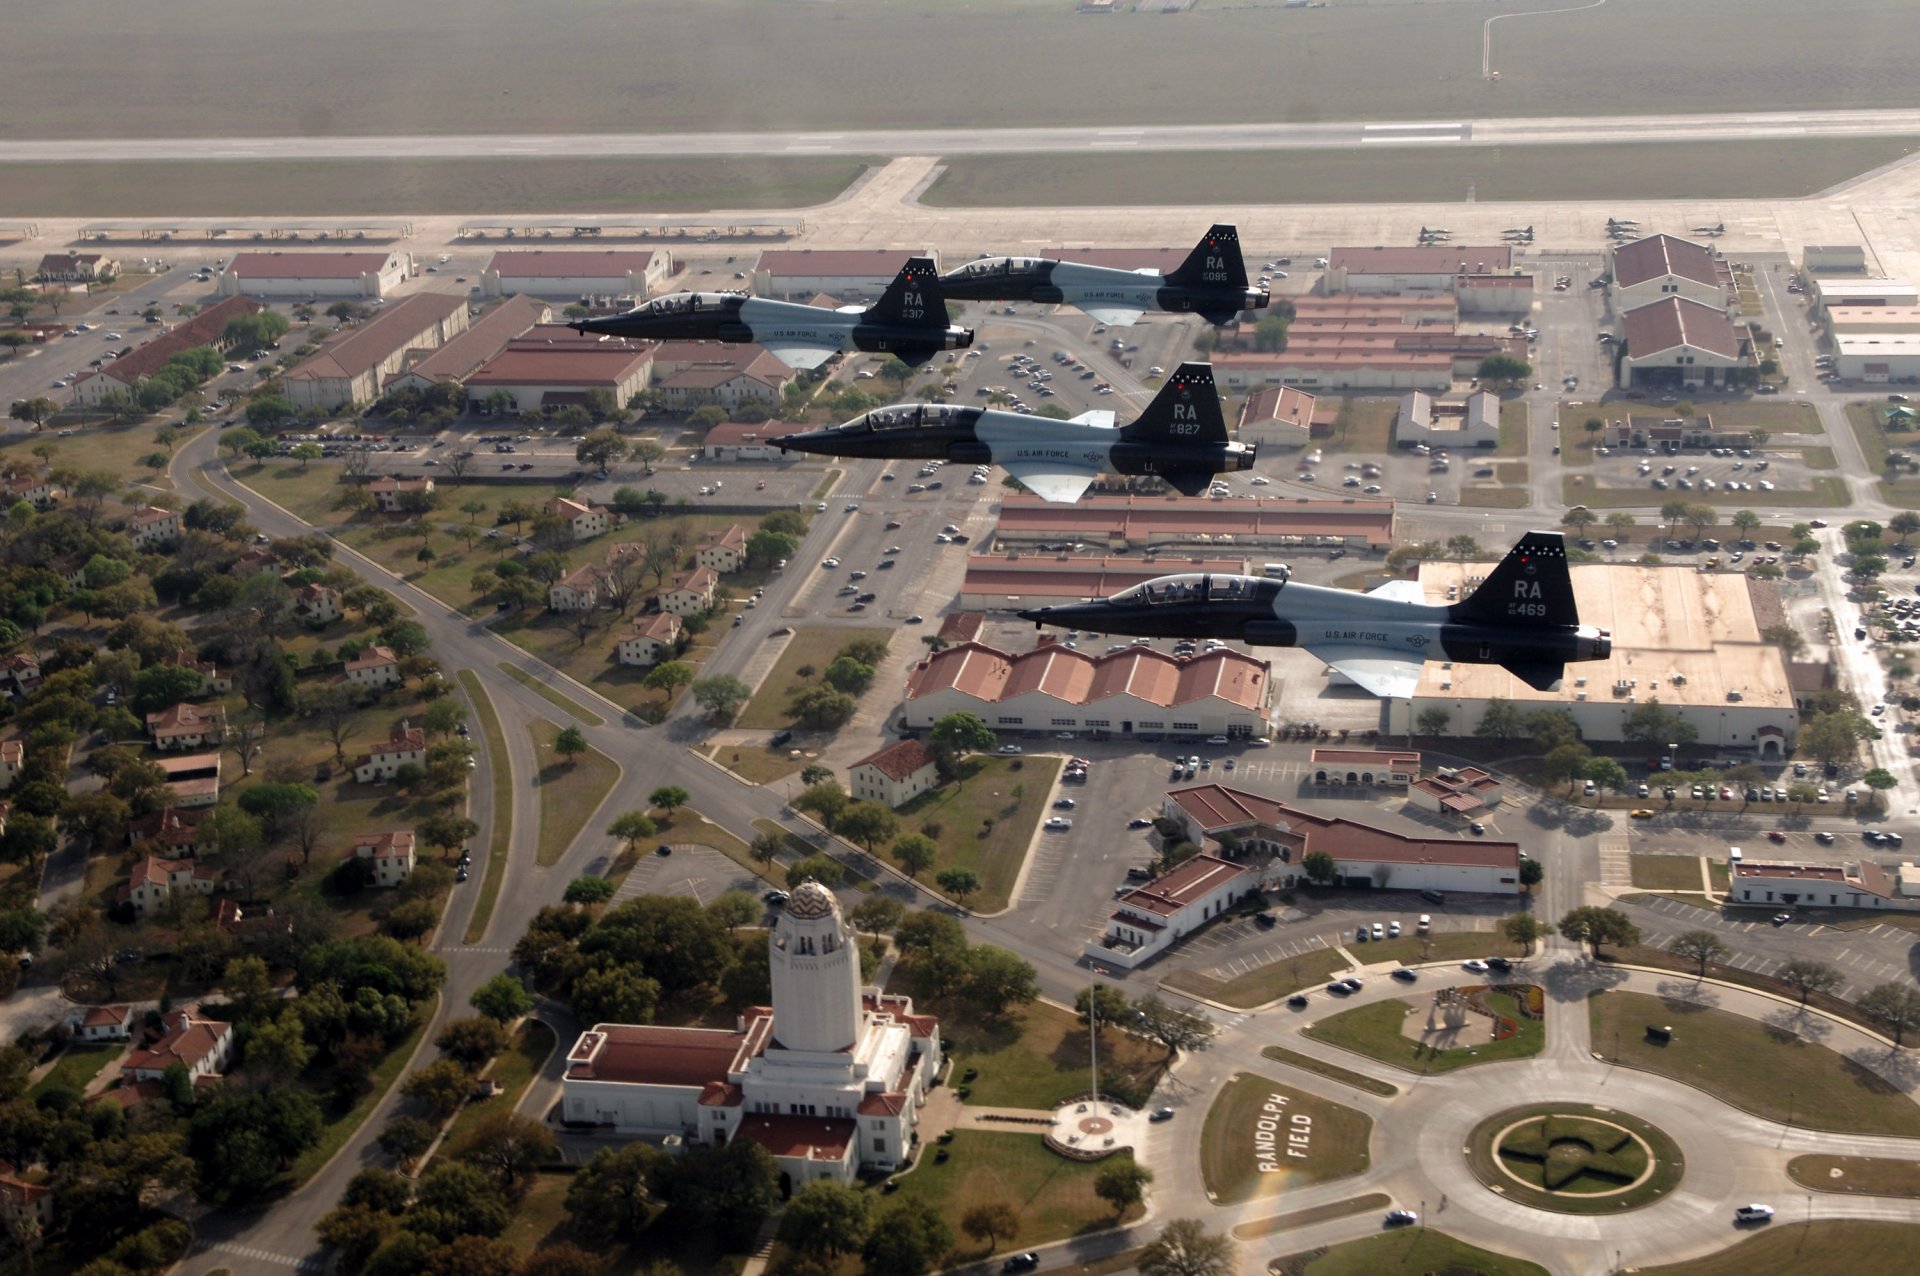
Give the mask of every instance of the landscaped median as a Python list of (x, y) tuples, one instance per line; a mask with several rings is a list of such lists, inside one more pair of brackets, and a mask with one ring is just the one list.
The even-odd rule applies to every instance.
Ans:
[(1782, 1220), (1739, 1243), (1711, 1255), (1671, 1265), (1637, 1268), (1638, 1276), (1876, 1276), (1913, 1270), (1916, 1248), (1920, 1246), (1920, 1225), (1858, 1220), (1821, 1220), (1790, 1224)]
[(1160, 981), (1166, 988), (1237, 1009), (1253, 1009), (1322, 983), (1335, 973), (1349, 969), (1352, 963), (1336, 949), (1329, 947), (1266, 964), (1231, 979), (1223, 980), (1202, 971), (1190, 970), (1173, 971)]
[(1201, 1169), (1209, 1196), (1218, 1204), (1236, 1204), (1254, 1197), (1275, 1195), (1300, 1186), (1364, 1173), (1370, 1163), (1369, 1145), (1373, 1121), (1364, 1114), (1258, 1074), (1238, 1074), (1219, 1091), (1208, 1113), (1201, 1138)]
[(471, 670), (463, 670), (457, 675), (461, 686), (475, 709), (487, 748), (491, 787), (490, 831), (487, 860), (478, 899), (463, 938), (465, 944), (476, 944), (486, 933), (504, 878), (510, 851), (513, 803), (511, 762), (498, 715), (477, 676)]
[(1410, 1227), (1335, 1246), (1289, 1255), (1275, 1260), (1268, 1269), (1278, 1276), (1428, 1276), (1432, 1273), (1473, 1273), (1477, 1276), (1549, 1276), (1545, 1268), (1525, 1260), (1477, 1248), (1437, 1230), (1425, 1227)]
[(1584, 1104), (1554, 1103), (1510, 1109), (1484, 1119), (1468, 1139), (1468, 1163), (1477, 1177), (1491, 1190), (1521, 1204), (1562, 1213), (1610, 1214), (1647, 1205), (1671, 1192), (1684, 1174), (1684, 1159), (1677, 1145), (1663, 1131), (1632, 1115)]
[(555, 863), (582, 832), (620, 776), (620, 768), (612, 759), (588, 747), (567, 754), (560, 751), (572, 731), (538, 719), (528, 725), (540, 766), (534, 782), (540, 806), (539, 835), (535, 861), (543, 867)]
[(1817, 1191), (1851, 1195), (1870, 1195), (1920, 1199), (1920, 1161), (1814, 1154), (1794, 1158), (1787, 1167), (1789, 1176), (1804, 1187)]
[(1475, 985), (1441, 990), (1419, 998), (1394, 998), (1345, 1011), (1307, 1026), (1304, 1035), (1411, 1071), (1438, 1073), (1478, 1064), (1522, 1058), (1538, 1054), (1544, 1045), (1544, 996), (1536, 985), (1517, 984), (1490, 988)]

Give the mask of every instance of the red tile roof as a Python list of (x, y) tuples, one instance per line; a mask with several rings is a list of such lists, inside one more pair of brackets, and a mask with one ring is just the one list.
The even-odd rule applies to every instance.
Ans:
[(365, 649), (352, 660), (346, 663), (347, 669), (372, 668), (396, 664), (398, 659), (393, 650), (387, 647), (375, 645)]
[(151, 376), (165, 366), (175, 354), (203, 346), (218, 346), (227, 321), (233, 318), (258, 312), (263, 308), (261, 303), (245, 296), (235, 296), (224, 299), (122, 357), (100, 368), (102, 373), (130, 385)]
[(232, 1031), (230, 1024), (196, 1017), (191, 1010), (177, 1010), (162, 1017), (167, 1032), (152, 1048), (133, 1051), (122, 1063), (123, 1076), (138, 1070), (162, 1070), (177, 1061), (191, 1070), (216, 1051), (222, 1039)]
[(462, 295), (425, 291), (409, 296), (385, 308), (378, 316), (327, 345), (323, 350), (284, 374), (286, 379), (298, 381), (331, 378), (352, 378), (366, 373), (399, 351), (413, 344), (424, 330), (434, 327), (465, 308), (468, 300)]
[(81, 1020), (82, 1028), (92, 1028), (125, 1025), (132, 1016), (133, 1010), (132, 1005), (119, 1004), (90, 1007)]
[(1670, 296), (1629, 311), (1623, 317), (1622, 329), (1630, 360), (1685, 346), (1704, 351), (1731, 360), (1741, 357), (1743, 343), (1733, 321), (1717, 308), (1682, 298)]
[(146, 716), (146, 724), (157, 740), (183, 735), (203, 735), (216, 730), (224, 730), (224, 710), (220, 705), (200, 706), (182, 702)]
[(1517, 869), (1520, 849), (1517, 843), (1479, 838), (1466, 839), (1406, 836), (1344, 818), (1306, 811), (1264, 796), (1218, 784), (1208, 784), (1170, 791), (1167, 795), (1208, 833), (1253, 824), (1271, 828), (1283, 825), (1298, 839), (1303, 855), (1318, 848), (1338, 858), (1407, 863), (1436, 863)]
[(817, 1161), (839, 1161), (845, 1159), (849, 1147), (856, 1134), (856, 1125), (852, 1119), (760, 1114), (751, 1114), (743, 1121), (739, 1133), (759, 1144), (776, 1158), (804, 1158)]
[(880, 750), (854, 763), (852, 767), (872, 766), (892, 780), (902, 781), (935, 762), (934, 756), (916, 740), (903, 740)]
[(1224, 859), (1204, 853), (1189, 858), (1167, 873), (1122, 897), (1122, 906), (1152, 915), (1171, 916), (1225, 883), (1249, 874), (1249, 870)]
[(791, 423), (775, 421), (747, 422), (722, 422), (708, 429), (703, 441), (703, 447), (736, 446), (769, 441), (815, 428), (807, 423)]
[(1394, 543), (1392, 502), (1303, 499), (1232, 500), (1216, 502), (1142, 495), (1088, 495), (1072, 506), (1045, 502), (1028, 494), (1012, 494), (1003, 499), (998, 526), (999, 535), (1037, 535), (1047, 539), (1122, 538), (1139, 543), (1188, 540), (1196, 532), (1273, 540), (1285, 536), (1361, 538), (1372, 546), (1387, 547)]
[(681, 617), (672, 613), (662, 612), (639, 618), (627, 638), (650, 638), (663, 643), (671, 643), (677, 640), (682, 627)]
[(906, 1108), (908, 1098), (905, 1094), (894, 1092), (865, 1094), (856, 1108), (858, 1116), (899, 1116)]
[(470, 388), (505, 385), (611, 387), (619, 386), (640, 375), (654, 358), (651, 347), (614, 341), (600, 346), (567, 346), (515, 341), (472, 373), (464, 383)]
[(1663, 234), (1655, 234), (1617, 247), (1612, 252), (1615, 286), (1629, 287), (1671, 275), (1708, 285), (1721, 284), (1718, 264), (1712, 250), (1702, 245)]
[(599, 1023), (579, 1039), (569, 1057), (568, 1079), (701, 1087), (727, 1077), (748, 1035), (744, 1032), (715, 1029), (679, 1028)]
[(370, 848), (370, 859), (404, 859), (413, 854), (415, 846), (415, 833), (406, 830), (357, 835), (353, 846), (348, 853), (349, 857), (358, 856), (363, 848)]
[(909, 701), (951, 688), (988, 702), (1000, 702), (1028, 692), (1038, 692), (1086, 706), (1122, 693), (1168, 709), (1213, 695), (1246, 708), (1258, 708), (1263, 700), (1270, 666), (1238, 651), (1222, 650), (1182, 660), (1151, 649), (1131, 647), (1122, 652), (1092, 655), (1049, 643), (1015, 657), (979, 643), (964, 643), (929, 656), (910, 671), (906, 696)]

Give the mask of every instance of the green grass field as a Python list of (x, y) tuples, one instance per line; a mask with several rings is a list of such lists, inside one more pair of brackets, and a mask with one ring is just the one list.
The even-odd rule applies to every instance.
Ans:
[[(785, 709), (792, 693), (803, 686), (818, 685), (826, 668), (841, 648), (852, 642), (869, 639), (887, 643), (895, 632), (889, 628), (867, 627), (863, 628), (799, 628), (788, 641), (779, 658), (737, 720), (740, 727), (764, 729), (790, 726), (791, 721)], [(812, 669), (811, 677), (802, 678), (797, 671), (804, 667)]]
[[(1896, 449), (1912, 454), (1920, 445), (1920, 436), (1911, 432), (1889, 433), (1883, 427), (1884, 405), (1854, 404), (1845, 409), (1849, 422), (1869, 470), (1876, 475), (1885, 475), (1888, 451)], [(1883, 499), (1905, 508), (1920, 508), (1920, 478), (1909, 471), (1897, 479), (1881, 479), (1879, 486)]]
[[(1473, 1039), (1471, 1044), (1436, 1051), (1403, 1035), (1400, 1027), (1408, 1015), (1425, 1016), (1423, 997), (1418, 1007), (1399, 998), (1354, 1008), (1317, 1021), (1305, 1030), (1308, 1036), (1411, 1071), (1439, 1073), (1476, 1065), (1537, 1055), (1544, 1045), (1544, 1022), (1517, 1016), (1518, 1032), (1503, 1041), (1488, 1040), (1485, 1035), (1486, 1018), (1476, 1015), (1470, 1016), (1467, 1032)], [(1495, 991), (1488, 1000), (1496, 1009), (1511, 1014), (1511, 996)]]
[(1250, 1009), (1322, 983), (1332, 974), (1349, 968), (1350, 963), (1335, 950), (1327, 948), (1285, 960), (1267, 964), (1230, 979), (1222, 980), (1202, 971), (1182, 970), (1171, 972), (1160, 981), (1168, 988), (1185, 992), (1240, 1009)]
[(1370, 1163), (1369, 1144), (1373, 1120), (1359, 1112), (1257, 1074), (1241, 1074), (1219, 1090), (1208, 1112), (1201, 1138), (1201, 1171), (1210, 1197), (1218, 1203), (1236, 1204), (1257, 1195), (1274, 1195), (1305, 1183), (1318, 1183), (1365, 1172)]
[[(1306, 1254), (1277, 1259), (1270, 1269), (1279, 1276), (1430, 1276), (1435, 1273), (1463, 1276), (1547, 1276), (1546, 1269), (1523, 1259), (1480, 1249), (1431, 1228), (1404, 1228)], [(1516, 1244), (1524, 1240), (1516, 1234)]]
[[(1425, 935), (1404, 935), (1399, 938), (1353, 945), (1348, 949), (1360, 960), (1368, 964), (1391, 961), (1406, 965), (1463, 960), (1491, 955), (1524, 956), (1519, 948), (1494, 931), (1454, 931)], [(1434, 972), (1434, 978), (1446, 977), (1449, 972)]]
[[(1809, 1128), (1841, 1132), (1920, 1136), (1920, 1106), (1887, 1082), (1839, 1054), (1753, 1020), (1721, 1011), (1636, 993), (1605, 992), (1589, 999), (1594, 1048), (1606, 1057), (1695, 1086), (1710, 1095), (1772, 1121), (1788, 1121)], [(1673, 1027), (1672, 1041), (1663, 1046), (1648, 1041), (1644, 1028), (1650, 1024)], [(1728, 1059), (1740, 1059), (1740, 1067), (1727, 1067)]]
[(1780, 1222), (1718, 1253), (1681, 1263), (1636, 1269), (1640, 1276), (1860, 1276), (1865, 1273), (1889, 1273), (1911, 1270), (1915, 1246), (1920, 1244), (1920, 1225), (1885, 1222), (1822, 1220), (1808, 1224)]
[(73, 1044), (66, 1048), (45, 1075), (28, 1090), (27, 1098), (36, 1099), (50, 1090), (64, 1087), (80, 1094), (109, 1062), (120, 1055), (125, 1049), (123, 1042), (97, 1045)]
[(1699, 891), (1703, 888), (1699, 857), (1634, 853), (1630, 858), (1633, 886), (1655, 891)]
[(937, 859), (923, 875), (930, 882), (941, 870), (956, 866), (973, 870), (982, 881), (980, 892), (969, 898), (968, 906), (982, 914), (1005, 908), (1036, 829), (1045, 813), (1063, 759), (1048, 756), (1004, 757), (975, 756), (962, 761), (963, 779), (914, 798), (898, 812), (902, 832), (922, 832), (937, 825)]
[(622, 770), (614, 761), (592, 748), (567, 760), (555, 752), (552, 745), (561, 728), (539, 719), (528, 725), (541, 767), (535, 779), (535, 793), (540, 805), (540, 831), (535, 862), (544, 867), (556, 863), (595, 815)]
[[(1087, 1033), (1072, 1012), (1042, 1003), (1032, 1003), (997, 1021), (955, 1021), (942, 1028), (954, 1063), (952, 1083), (969, 1087), (966, 1103), (979, 1106), (1048, 1109), (1071, 1095), (1087, 1093), (1090, 1086), (1090, 1054)], [(1138, 1090), (1142, 1102), (1164, 1069), (1167, 1053), (1157, 1044), (1108, 1027), (1099, 1042), (1102, 1092), (1117, 1082), (1122, 1089)], [(972, 1080), (963, 1079), (969, 1069), (977, 1071)]]
[[(0, 462), (18, 459), (40, 468), (41, 460), (32, 450), (43, 445), (52, 449), (50, 464), (58, 468), (69, 466), (83, 471), (106, 470), (121, 476), (126, 483), (148, 485), (160, 492), (174, 490), (171, 480), (141, 464), (142, 457), (167, 451), (153, 440), (159, 422), (78, 427), (70, 437), (60, 438), (56, 429), (8, 436), (0, 445)], [(56, 346), (40, 357), (49, 371), (48, 380), (79, 356), (77, 352), (69, 353)], [(207, 427), (180, 425), (175, 451)], [(58, 392), (49, 392), (57, 401), (63, 396)], [(110, 504), (107, 509), (117, 515)]]
[(1278, 1046), (1269, 1046), (1262, 1049), (1263, 1057), (1301, 1069), (1343, 1085), (1383, 1097), (1391, 1097), (1399, 1093), (1398, 1087), (1308, 1055)]
[[(76, 63), (70, 52), (98, 27), (89, 7), (27, 6), (10, 21), (11, 137), (143, 137), (508, 133), (1114, 125), (1114, 83), (1180, 83), (1152, 115), (1152, 123), (1420, 118), (1901, 107), (1920, 103), (1908, 56), (1912, 16), (1903, 6), (1848, 0), (1813, 7), (1782, 0), (1713, 0), (1689, 5), (1633, 0), (1495, 26), (1492, 51), (1500, 82), (1482, 79), (1482, 24), (1489, 13), (1533, 10), (1537, 4), (1347, 4), (1284, 11), (1274, 0), (1167, 15), (1146, 11), (1092, 17), (1050, 0), (846, 0), (829, 8), (748, 0), (655, 0), (637, 31), (629, 6), (556, 0), (473, 0), (455, 25), (429, 0), (394, 0), (370, 27), (358, 10), (262, 9), (238, 23), (223, 0), (182, 0), (117, 22), (115, 35), (140, 58)], [(1737, 22), (1739, 54), (1702, 65), (1697, 50), (1722, 47)], [(223, 76), (220, 94), (179, 91), (215, 67)], [(752, 93), (701, 92), (720, 72)], [(939, 52), (934, 69), (901, 48)]]
[(1875, 1195), (1913, 1199), (1920, 1198), (1920, 1162), (1882, 1158), (1824, 1155), (1803, 1155), (1788, 1163), (1788, 1173), (1798, 1183), (1813, 1190), (1841, 1194)]

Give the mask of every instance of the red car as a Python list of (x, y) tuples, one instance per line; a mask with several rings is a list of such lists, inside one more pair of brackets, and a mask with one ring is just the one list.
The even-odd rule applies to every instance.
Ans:
[(1783, 843), (1786, 839), (1786, 835), (1783, 831), (1775, 829), (1768, 832), (1767, 836), (1769, 840), (1778, 843)]

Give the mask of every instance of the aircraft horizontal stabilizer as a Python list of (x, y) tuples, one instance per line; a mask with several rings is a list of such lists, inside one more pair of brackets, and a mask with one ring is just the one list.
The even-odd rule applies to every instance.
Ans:
[(839, 346), (823, 346), (796, 344), (767, 345), (768, 352), (790, 367), (801, 370), (809, 370), (819, 367), (838, 350)]
[(1561, 681), (1564, 675), (1564, 663), (1551, 661), (1539, 662), (1507, 661), (1502, 664), (1503, 668), (1535, 690), (1546, 691), (1553, 690)]
[(1099, 323), (1120, 326), (1130, 326), (1140, 318), (1143, 312), (1138, 309), (1111, 307), (1083, 307), (1084, 312)]
[(1183, 469), (1163, 469), (1162, 476), (1168, 484), (1185, 496), (1197, 496), (1208, 491), (1216, 473), (1210, 469)]
[(1099, 428), (1112, 428), (1116, 418), (1113, 410), (1101, 409), (1090, 409), (1073, 418), (1069, 423)]
[(1040, 468), (1015, 462), (1003, 464), (1010, 475), (1046, 501), (1071, 504), (1079, 500), (1091, 483), (1093, 476), (1092, 472)]
[(1388, 581), (1368, 592), (1370, 596), (1392, 601), (1412, 603), (1425, 603), (1424, 594), (1417, 581), (1397, 579)]
[(1370, 694), (1384, 698), (1403, 699), (1411, 697), (1420, 678), (1423, 662), (1381, 654), (1377, 649), (1346, 647), (1307, 647), (1312, 654)]

